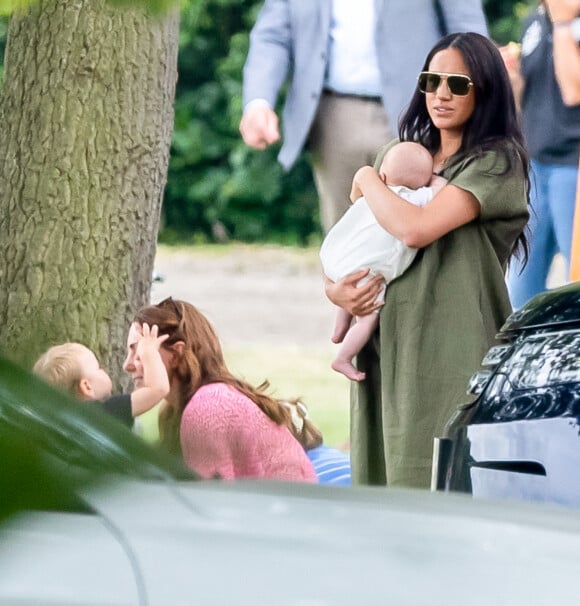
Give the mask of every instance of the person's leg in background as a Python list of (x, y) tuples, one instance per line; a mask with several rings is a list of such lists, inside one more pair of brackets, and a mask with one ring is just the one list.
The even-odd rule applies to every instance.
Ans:
[(554, 230), (557, 248), (565, 260), (566, 276), (568, 274), (571, 258), (571, 249), (578, 174), (578, 169), (576, 165), (560, 165), (551, 167), (549, 174), (549, 199), (551, 219)]
[(520, 261), (515, 259), (511, 262), (508, 274), (508, 288), (512, 306), (516, 309), (520, 307), (536, 294), (546, 289), (546, 280), (556, 249), (556, 244), (550, 209), (549, 196), (549, 167), (532, 160), (530, 201), (531, 205), (529, 227), (529, 255), (527, 263), (522, 271)]
[(377, 151), (394, 137), (381, 102), (371, 98), (344, 96), (327, 93), (323, 93), (318, 111), (309, 136), (308, 148), (311, 153), (313, 172), (320, 202), (320, 218), (323, 232), (327, 233), (343, 214), (350, 204), (349, 198), (353, 176), (358, 168), (366, 164), (373, 165)]

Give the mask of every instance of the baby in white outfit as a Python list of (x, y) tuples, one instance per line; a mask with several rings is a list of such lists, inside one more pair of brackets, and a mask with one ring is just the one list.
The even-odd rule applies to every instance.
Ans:
[[(360, 282), (368, 280), (370, 276), (379, 273), (384, 276), (386, 285), (401, 274), (410, 266), (418, 250), (407, 246), (379, 225), (365, 198), (361, 197), (351, 206), (325, 237), (320, 252), (324, 274), (334, 282), (361, 269), (370, 268), (371, 273)], [(389, 149), (380, 165), (379, 174), (386, 185), (395, 193), (409, 202), (422, 207), (446, 184), (446, 180), (433, 174), (433, 161), (430, 152), (418, 143), (410, 142), (400, 142)], [(342, 345), (332, 365), (333, 369), (342, 373), (351, 380), (362, 381), (366, 375), (354, 367), (352, 360), (372, 335), (379, 321), (379, 311), (358, 318), (352, 324), (352, 316), (345, 310), (339, 307), (332, 340)], [(379, 295), (379, 301), (384, 298), (385, 292), (384, 288)]]

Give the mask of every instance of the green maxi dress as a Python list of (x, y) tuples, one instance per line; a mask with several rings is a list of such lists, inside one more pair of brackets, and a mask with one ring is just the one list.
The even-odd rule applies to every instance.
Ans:
[[(482, 358), (511, 310), (504, 274), (512, 246), (528, 220), (524, 171), (514, 149), (508, 147), (506, 151), (513, 161), (508, 163), (506, 154), (492, 151), (451, 164), (441, 175), (452, 184), (472, 193), (481, 204), (481, 214), (476, 220), (452, 231), (419, 251), (413, 263), (405, 273), (388, 285), (378, 331), (358, 356), (357, 366), (368, 374), (366, 380), (353, 386), (351, 393), (351, 452), (354, 481), (358, 483), (429, 488), (434, 437), (440, 435), (455, 409), (467, 399), (465, 390), (470, 376), (480, 366)], [(379, 153), (378, 164), (387, 150), (394, 142)]]

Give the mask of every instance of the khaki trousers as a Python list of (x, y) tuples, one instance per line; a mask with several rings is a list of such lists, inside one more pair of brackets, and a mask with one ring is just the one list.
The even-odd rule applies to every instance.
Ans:
[(378, 150), (395, 136), (392, 130), (382, 104), (379, 99), (341, 95), (324, 92), (310, 133), (308, 147), (312, 156), (312, 167), (320, 203), (320, 219), (324, 233), (328, 232), (350, 205), (349, 197), (353, 177), (358, 168), (364, 165), (373, 165)]

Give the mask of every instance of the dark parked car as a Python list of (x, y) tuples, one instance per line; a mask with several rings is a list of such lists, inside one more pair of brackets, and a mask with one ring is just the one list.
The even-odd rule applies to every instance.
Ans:
[(196, 481), (179, 464), (156, 453), (123, 426), (91, 409), (66, 400), (16, 367), (0, 361), (0, 513), (5, 516), (0, 528), (0, 605), (61, 606), (174, 606), (194, 604), (205, 606), (345, 606), (375, 604), (394, 606), (444, 606), (506, 604), (513, 606), (575, 606), (579, 600), (574, 580), (580, 559), (580, 513), (534, 505), (478, 502), (464, 495), (434, 494), (430, 492), (312, 485), (263, 481)]
[(473, 403), (462, 406), (451, 420), (442, 439), (436, 441), (433, 476), (433, 484), (437, 489), (466, 491), (478, 497), (508, 498), (550, 502), (580, 508), (580, 282), (539, 294), (509, 317), (498, 335), (503, 344), (491, 348), (482, 362), (484, 369), (472, 376), (468, 392), (477, 396)]

